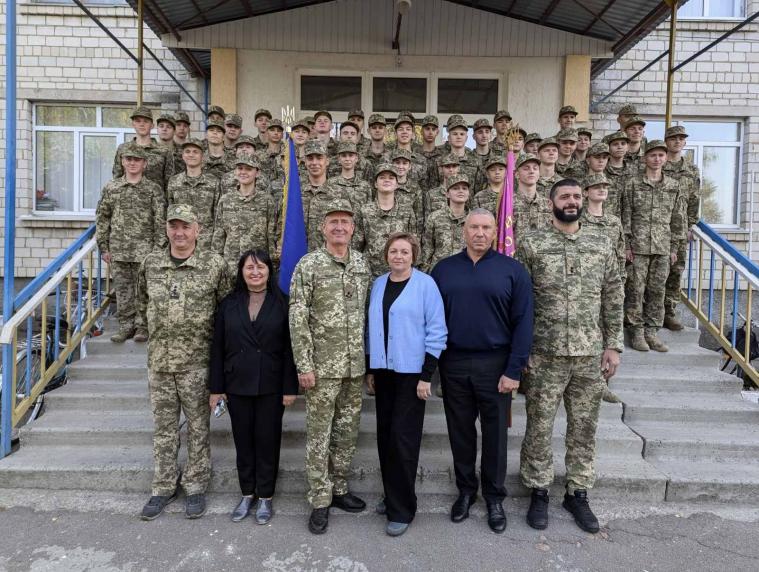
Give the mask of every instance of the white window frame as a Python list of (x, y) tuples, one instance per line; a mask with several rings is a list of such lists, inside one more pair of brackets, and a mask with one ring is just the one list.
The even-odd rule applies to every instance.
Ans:
[[(419, 119), (426, 115), (431, 113), (433, 96), (432, 91), (433, 87), (432, 82), (432, 74), (423, 72), (401, 71), (396, 72), (390, 71), (380, 71), (378, 72), (371, 72), (367, 74), (368, 78), (368, 83), (366, 87), (367, 93), (367, 98), (369, 105), (369, 109), (374, 109), (373, 102), (373, 84), (374, 78), (398, 78), (425, 79), (427, 85), (425, 97), (425, 112), (412, 112), (416, 115), (420, 115)], [(391, 117), (397, 116), (401, 109), (381, 112), (385, 115)]]
[(743, 20), (746, 12), (746, 7), (745, 0), (733, 0), (734, 7), (733, 8), (733, 12), (740, 15), (732, 16), (708, 16), (708, 11), (711, 0), (703, 0), (704, 4), (704, 10), (703, 8), (704, 15), (698, 16), (680, 16), (678, 11), (678, 20), (699, 21), (703, 20), (722, 21)]
[[(83, 164), (84, 158), (82, 154), (81, 141), (84, 135), (115, 135), (117, 146), (124, 142), (126, 138), (134, 133), (133, 128), (111, 128), (102, 127), (102, 109), (108, 107), (124, 108), (129, 105), (85, 103), (81, 104), (70, 104), (53, 101), (39, 101), (34, 103), (32, 113), (33, 117), (32, 142), (32, 195), (33, 207), (32, 211), (35, 216), (55, 218), (62, 216), (90, 215), (95, 213), (95, 209), (83, 208), (84, 193), (83, 182)], [(73, 183), (76, 190), (73, 210), (37, 210), (37, 200), (36, 196), (37, 182), (37, 132), (65, 132), (74, 134), (74, 148)], [(76, 107), (83, 106), (96, 108), (96, 126), (80, 126), (76, 127), (56, 126), (37, 126), (37, 106), (64, 107)]]

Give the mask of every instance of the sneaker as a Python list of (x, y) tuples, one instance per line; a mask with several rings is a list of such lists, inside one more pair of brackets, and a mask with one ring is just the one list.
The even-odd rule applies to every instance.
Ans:
[(135, 334), (134, 337), (134, 341), (138, 343), (144, 343), (148, 341), (148, 334), (146, 330), (142, 329), (138, 329)]
[(575, 490), (573, 496), (566, 492), (562, 505), (564, 508), (574, 516), (575, 523), (583, 530), (590, 533), (597, 533), (600, 529), (598, 521), (596, 517), (590, 509), (587, 497), (587, 491), (583, 490)]
[(167, 495), (161, 496), (162, 495), (151, 496), (147, 503), (144, 506), (141, 513), (141, 520), (150, 521), (156, 519), (163, 512), (165, 508), (177, 498), (177, 492), (175, 491), (171, 495)]
[(650, 349), (659, 352), (668, 352), (668, 347), (665, 343), (660, 340), (656, 334), (645, 334), (645, 340)]
[(632, 334), (631, 339), (631, 347), (637, 351), (646, 352), (650, 349), (645, 337), (642, 331), (637, 331)]
[(328, 527), (329, 513), (329, 507), (324, 507), (322, 508), (317, 508), (312, 510), (308, 524), (309, 531), (314, 534), (321, 534), (325, 533)]
[(673, 315), (666, 314), (663, 323), (663, 327), (672, 331), (680, 331), (684, 329), (683, 325), (677, 317)]
[(402, 523), (389, 521), (386, 526), (386, 533), (390, 536), (395, 537), (403, 535), (408, 529), (409, 525), (408, 523)]
[(529, 526), (538, 530), (543, 530), (547, 528), (548, 522), (549, 495), (547, 489), (532, 488), (531, 500), (526, 519)]
[(206, 503), (204, 493), (187, 495), (185, 505), (185, 517), (189, 519), (196, 519), (202, 517), (206, 511)]
[(136, 330), (132, 329), (121, 329), (115, 334), (110, 337), (110, 341), (114, 343), (123, 343), (134, 336)]

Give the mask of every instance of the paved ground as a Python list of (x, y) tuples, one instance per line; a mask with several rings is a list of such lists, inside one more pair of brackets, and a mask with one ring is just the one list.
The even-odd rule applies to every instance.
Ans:
[(181, 500), (170, 507), (171, 511), (150, 524), (135, 517), (144, 499), (134, 495), (111, 496), (100, 494), (27, 492), (0, 490), (0, 570), (15, 571), (208, 571), (238, 570), (272, 572), (349, 572), (427, 570), (485, 571), (508, 570), (565, 571), (606, 571), (759, 570), (759, 510), (691, 505), (630, 506), (618, 503), (593, 503), (604, 527), (599, 535), (589, 535), (579, 530), (560, 506), (559, 499), (552, 499), (552, 525), (542, 534), (524, 524), (525, 499), (509, 499), (506, 504), (510, 524), (504, 536), (490, 533), (479, 502), (470, 520), (456, 526), (445, 515), (448, 498), (425, 498), (421, 513), (405, 536), (394, 540), (384, 535), (382, 518), (369, 512), (359, 515), (333, 513), (328, 534), (317, 538), (305, 530), (306, 507), (299, 498), (276, 499), (277, 514), (269, 526), (257, 526), (249, 519), (238, 524), (230, 523), (227, 513), (238, 499), (231, 496), (214, 496), (208, 514), (198, 522), (183, 519)]

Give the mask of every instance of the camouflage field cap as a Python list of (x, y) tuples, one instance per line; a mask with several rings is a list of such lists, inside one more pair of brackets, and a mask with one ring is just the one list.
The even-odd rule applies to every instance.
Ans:
[(524, 143), (527, 144), (536, 141), (540, 142), (542, 139), (539, 133), (529, 133), (525, 138)]
[(345, 199), (335, 199), (330, 203), (325, 211), (325, 218), (330, 214), (337, 212), (344, 212), (349, 214), (352, 216), (354, 215), (354, 211), (352, 206), (349, 200)]
[(644, 127), (645, 127), (646, 123), (640, 116), (634, 116), (629, 119), (629, 120), (625, 122), (624, 127), (625, 130), (630, 127), (634, 125), (640, 125)]
[(536, 162), (539, 166), (540, 161), (535, 155), (527, 153), (529, 154), (523, 154), (518, 157), (516, 164), (516, 168), (519, 169), (523, 165), (529, 162)]
[(192, 206), (185, 204), (176, 204), (168, 206), (167, 213), (166, 221), (179, 220), (188, 223), (193, 223), (198, 221), (197, 216)]
[(677, 125), (679, 126), (672, 126), (667, 129), (665, 133), (665, 140), (671, 137), (680, 136), (688, 137), (685, 127)]
[(603, 141), (609, 144), (614, 141), (619, 140), (623, 140), (629, 142), (629, 136), (623, 131), (618, 131), (604, 137)]
[(220, 129), (224, 132), (226, 132), (225, 124), (221, 121), (215, 120), (208, 120), (207, 123), (206, 127), (206, 131), (207, 131), (213, 127), (219, 128)]
[(279, 129), (283, 131), (284, 131), (284, 125), (282, 121), (281, 120), (277, 118), (272, 118), (274, 119), (270, 119), (268, 123), (267, 130), (274, 129)]
[(349, 119), (345, 121), (343, 121), (340, 125), (341, 132), (343, 128), (347, 126), (353, 127), (357, 132), (361, 130), (360, 129), (359, 125), (355, 122)]
[(389, 163), (382, 163), (377, 166), (373, 179), (376, 181), (380, 174), (385, 173), (391, 173), (397, 178), (398, 174), (397, 171), (393, 165)]
[(610, 153), (609, 147), (607, 143), (603, 142), (597, 142), (592, 145), (587, 152), (587, 156), (597, 156)]
[(568, 141), (566, 140), (577, 142), (578, 140), (578, 133), (576, 129), (572, 128), (561, 129), (556, 135), (555, 138), (559, 141)]
[(570, 105), (566, 106), (564, 106), (560, 108), (558, 115), (560, 117), (567, 114), (576, 115), (574, 116), (578, 115), (578, 113), (575, 107)]
[(291, 129), (293, 130), (297, 128), (302, 128), (310, 132), (311, 128), (306, 119), (307, 118), (303, 118), (296, 121), (296, 122), (292, 124)]
[(386, 125), (387, 123), (385, 118), (382, 114), (374, 113), (369, 116), (368, 123), (369, 126), (377, 124)]
[(458, 157), (453, 153), (449, 153), (442, 156), (440, 160), (440, 166), (455, 165), (459, 165), (460, 161)]
[(667, 149), (666, 143), (662, 140), (652, 140), (648, 141), (645, 147), (645, 154), (646, 154), (655, 149), (662, 149), (666, 151)]
[(593, 134), (591, 130), (589, 128), (585, 127), (578, 127), (577, 130), (578, 136), (582, 134), (583, 134), (587, 135), (591, 140), (593, 135)]
[(604, 173), (595, 173), (585, 178), (583, 182), (583, 189), (587, 189), (593, 186), (600, 185), (609, 185), (609, 181)]
[(337, 154), (348, 153), (357, 153), (357, 147), (355, 143), (346, 141), (340, 141), (337, 146)]
[(252, 136), (243, 134), (235, 141), (234, 146), (236, 148), (242, 144), (247, 144), (255, 147), (255, 140)]
[(176, 127), (176, 121), (174, 116), (170, 113), (161, 113), (156, 122), (158, 124), (163, 121), (167, 122), (173, 126), (174, 127)]
[(414, 120), (413, 117), (406, 115), (399, 115), (397, 119), (396, 119), (394, 123), (393, 128), (397, 130), (400, 125), (405, 124), (410, 124), (413, 128), (414, 124)]
[(632, 104), (628, 104), (620, 108), (618, 112), (618, 115), (636, 115), (638, 114), (636, 106)]
[(151, 109), (146, 106), (139, 106), (134, 108), (130, 116), (130, 119), (134, 119), (140, 117), (146, 118), (153, 121), (153, 117)]
[(260, 169), (260, 165), (257, 157), (253, 154), (244, 154), (244, 153), (237, 156), (235, 160), (235, 166), (244, 165), (248, 166), (253, 168)]
[(494, 123), (496, 122), (500, 119), (505, 118), (509, 120), (510, 121), (512, 120), (512, 116), (508, 110), (498, 110), (495, 114), (493, 119)]
[(189, 114), (183, 111), (177, 111), (175, 114), (175, 119), (176, 123), (178, 123), (182, 122), (187, 124), (188, 125), (192, 124), (191, 123), (190, 119)]
[(270, 111), (268, 109), (262, 108), (258, 108), (260, 109), (257, 109), (254, 115), (254, 122), (257, 118), (261, 116), (265, 116), (269, 119), (272, 119), (272, 115)]
[[(528, 134), (527, 134), (526, 130), (520, 127), (517, 127), (515, 130), (518, 133), (522, 135), (523, 142), (525, 140)], [(513, 128), (511, 129), (514, 130)]]
[(148, 156), (143, 147), (137, 144), (132, 142), (132, 143), (127, 144), (122, 152), (122, 157), (131, 157), (146, 160)]
[(415, 117), (411, 111), (409, 110), (402, 110), (398, 113), (398, 117), (402, 117), (401, 116), (410, 118), (413, 123), (415, 123)]
[(199, 148), (202, 152), (203, 148), (203, 144), (201, 140), (197, 138), (193, 138), (191, 137), (186, 140), (181, 146), (183, 150), (191, 146)]
[(485, 164), (485, 169), (488, 170), (492, 166), (497, 165), (501, 165), (507, 168), (507, 161), (504, 155), (496, 154), (491, 156)]
[(348, 118), (354, 117), (358, 117), (362, 119), (364, 119), (365, 115), (363, 110), (357, 109), (353, 110), (351, 110), (348, 114)]
[(558, 142), (556, 138), (554, 137), (547, 137), (541, 141), (538, 147), (538, 151), (539, 150), (549, 145), (552, 145), (558, 148)]
[(327, 156), (327, 151), (325, 145), (321, 141), (315, 140), (308, 140), (304, 146), (304, 150), (305, 156), (312, 155), (320, 155)]
[(464, 129), (468, 130), (468, 124), (461, 115), (452, 115), (448, 120), (446, 127), (449, 132), (455, 128), (460, 127), (464, 128)]
[(226, 114), (224, 110), (221, 106), (213, 105), (208, 108), (207, 116), (210, 116), (212, 114), (216, 114), (220, 115), (225, 118)]
[(489, 120), (485, 118), (479, 118), (474, 122), (473, 127), (473, 131), (475, 131), (475, 133), (478, 129), (485, 128), (492, 129), (492, 126)]
[(446, 180), (446, 190), (448, 190), (455, 185), (461, 183), (465, 183), (469, 188), (470, 184), (469, 177), (465, 174), (458, 174), (450, 176)]
[(310, 125), (314, 124), (315, 123), (315, 119), (314, 116), (306, 116), (304, 119), (304, 121)]
[(431, 125), (435, 125), (433, 126), (439, 127), (439, 120), (437, 116), (433, 115), (427, 115), (423, 118), (422, 122), (422, 126)]
[(391, 152), (391, 161), (394, 161), (398, 159), (405, 159), (411, 162), (412, 160), (412, 156), (411, 151), (406, 149), (396, 148)]
[(238, 114), (227, 114), (224, 121), (225, 125), (232, 125), (242, 129), (243, 121), (242, 117)]
[(318, 110), (314, 115), (314, 121), (315, 121), (321, 116), (326, 116), (330, 121), (334, 121), (330, 112), (326, 110)]

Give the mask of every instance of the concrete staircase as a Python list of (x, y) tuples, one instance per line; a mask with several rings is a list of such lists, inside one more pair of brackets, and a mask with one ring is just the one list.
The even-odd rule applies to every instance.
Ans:
[[(603, 404), (598, 434), (598, 479), (593, 497), (637, 499), (648, 502), (691, 499), (738, 500), (741, 493), (759, 491), (759, 464), (753, 465), (751, 452), (759, 448), (758, 431), (752, 428), (759, 417), (759, 407), (740, 401), (740, 379), (717, 372), (718, 354), (697, 347), (695, 330), (669, 337), (672, 351), (664, 355), (624, 353), (624, 367), (611, 386), (625, 400), (624, 413), (621, 405)], [(89, 341), (87, 358), (71, 366), (68, 385), (47, 395), (45, 415), (21, 431), (21, 449), (0, 462), (0, 487), (149, 492), (152, 473), (152, 421), (148, 399), (145, 347), (129, 342), (120, 346), (109, 343), (106, 335)], [(435, 495), (456, 493), (442, 401), (434, 397), (428, 404), (417, 488), (419, 494)], [(302, 494), (305, 490), (304, 457), (305, 429), (304, 402), (301, 397), (285, 414), (278, 493)], [(382, 492), (376, 449), (376, 430), (373, 398), (365, 396), (357, 455), (354, 460), (353, 490), (360, 493)], [(229, 418), (211, 419), (213, 470), (211, 491), (238, 492), (238, 488)], [(524, 400), (520, 395), (513, 405), (513, 425), (509, 435), (508, 489), (515, 497), (528, 494), (518, 480), (519, 451), (526, 422)], [(555, 494), (562, 490), (565, 420), (563, 408), (557, 418), (553, 441), (557, 478)], [(113, 323), (107, 323), (107, 332), (114, 331)]]

